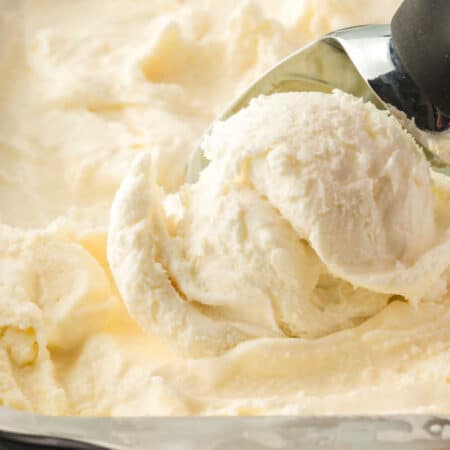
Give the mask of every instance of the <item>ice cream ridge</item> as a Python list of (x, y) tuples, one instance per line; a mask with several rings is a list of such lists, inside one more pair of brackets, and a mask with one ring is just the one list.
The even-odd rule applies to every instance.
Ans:
[[(41, 414), (87, 416), (294, 415), (433, 413), (450, 413), (450, 178), (432, 169), (413, 137), (387, 112), (344, 92), (287, 92), (254, 98), (245, 108), (224, 121), (214, 121), (226, 103), (267, 68), (312, 39), (336, 28), (364, 23), (388, 23), (400, 0), (323, 1), (262, 1), (157, 1), (110, 2), (103, 0), (37, 3), (0, 1), (0, 405)], [(199, 146), (209, 162), (195, 183), (185, 183), (185, 168), (190, 156)]]

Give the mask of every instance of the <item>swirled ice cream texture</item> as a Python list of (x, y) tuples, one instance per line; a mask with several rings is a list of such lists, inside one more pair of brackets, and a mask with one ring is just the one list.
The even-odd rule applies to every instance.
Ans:
[(310, 93), (289, 93), (257, 98), (246, 108), (224, 122), (217, 123), (202, 144), (210, 163), (196, 184), (184, 186), (179, 193), (167, 196), (157, 183), (150, 154), (139, 156), (119, 191), (112, 207), (108, 251), (110, 265), (119, 290), (132, 316), (148, 331), (166, 338), (177, 348), (193, 356), (218, 354), (244, 341), (259, 337), (316, 338), (359, 324), (384, 308), (395, 294), (416, 303), (434, 289), (439, 296), (450, 256), (450, 241), (447, 230), (437, 230), (428, 164), (413, 139), (387, 113), (346, 94), (336, 92), (332, 94)]
[[(207, 129), (230, 99), (284, 56), (332, 29), (364, 23), (388, 23), (400, 0), (325, 0), (197, 1), (155, 0), (80, 0), (62, 1), (0, 0), (0, 371), (0, 405), (44, 414), (98, 416), (151, 415), (365, 413), (420, 412), (441, 413), (450, 411), (449, 366), (450, 321), (446, 274), (425, 284), (433, 285), (422, 300), (408, 300), (361, 286), (354, 270), (337, 273), (304, 238), (299, 241), (291, 222), (274, 213), (273, 203), (254, 191), (243, 197), (236, 188), (223, 193), (222, 202), (212, 204), (218, 189), (186, 193), (182, 187), (185, 163)], [(117, 191), (125, 192), (124, 178), (142, 172), (142, 201), (161, 205), (153, 217), (161, 220), (156, 238), (169, 244), (166, 253), (142, 254), (142, 263), (156, 258), (160, 268), (169, 268), (173, 289), (196, 311), (177, 315), (180, 327), (166, 327), (170, 320), (159, 320), (153, 333), (130, 315), (112, 276), (106, 253), (111, 205)], [(421, 268), (440, 263), (438, 246), (445, 242), (445, 230), (450, 227), (450, 187), (446, 178), (432, 173), (434, 235), (430, 248), (415, 248), (410, 258), (423, 262), (416, 266), (402, 257), (400, 269), (417, 267), (419, 286), (424, 286)], [(208, 265), (187, 267), (186, 260), (202, 249), (184, 250), (210, 232), (221, 239), (207, 244)], [(245, 229), (237, 226), (241, 209), (257, 239), (244, 248)], [(226, 296), (219, 294), (212, 275), (218, 271), (227, 287)], [(191, 197), (206, 204), (203, 217), (185, 201)], [(191, 314), (207, 339), (193, 340)], [(267, 278), (259, 285), (251, 267), (264, 271)], [(247, 305), (235, 301), (245, 292), (253, 294)], [(283, 292), (283, 301), (272, 295), (271, 282)], [(243, 284), (225, 274), (242, 270)], [(243, 249), (242, 259), (227, 253), (238, 245)], [(181, 255), (178, 262), (169, 257), (169, 250)], [(312, 289), (312, 305), (303, 293)], [(144, 304), (140, 321), (150, 311)], [(149, 194), (149, 180), (157, 195)], [(142, 239), (149, 229), (142, 224)], [(291, 294), (299, 286), (302, 296)], [(138, 261), (129, 256), (130, 268)], [(351, 272), (353, 282), (344, 281)]]

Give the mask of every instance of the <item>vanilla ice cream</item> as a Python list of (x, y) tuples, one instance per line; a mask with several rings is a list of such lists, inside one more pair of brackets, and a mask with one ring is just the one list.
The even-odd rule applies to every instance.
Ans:
[(225, 122), (216, 124), (204, 144), (206, 153), (226, 179), (239, 177), (271, 202), (289, 222), (301, 238), (307, 240), (331, 272), (357, 285), (367, 287), (379, 292), (403, 295), (411, 300), (420, 299), (434, 282), (438, 282), (450, 259), (448, 236), (447, 230), (436, 230), (428, 164), (413, 139), (387, 114), (355, 98), (337, 93), (333, 95), (291, 93), (257, 99), (247, 108)]
[(165, 197), (156, 180), (151, 154), (140, 155), (119, 190), (111, 211), (108, 252), (110, 265), (119, 290), (133, 317), (149, 332), (168, 338), (176, 347), (194, 356), (221, 352), (242, 341), (262, 336), (318, 337), (359, 324), (385, 307), (392, 294), (417, 302), (431, 291), (441, 295), (450, 259), (449, 229), (437, 230), (428, 164), (413, 139), (386, 113), (349, 95), (336, 92), (332, 94), (314, 93), (289, 93), (257, 98), (246, 108), (224, 122), (217, 123), (203, 143), (205, 154), (211, 161), (196, 184), (184, 186), (179, 193)]
[[(238, 92), (284, 56), (331, 29), (358, 24), (388, 22), (401, 0), (248, 1), (240, 0), (90, 0), (0, 0), (0, 405), (44, 414), (89, 416), (305, 414), (450, 412), (450, 300), (448, 289), (450, 250), (450, 183), (445, 176), (431, 172), (412, 138), (386, 113), (345, 94), (292, 93), (255, 99), (249, 107), (227, 121), (215, 124), (210, 135), (202, 139), (211, 123)], [(185, 165), (201, 141), (210, 163), (196, 184), (184, 185)]]

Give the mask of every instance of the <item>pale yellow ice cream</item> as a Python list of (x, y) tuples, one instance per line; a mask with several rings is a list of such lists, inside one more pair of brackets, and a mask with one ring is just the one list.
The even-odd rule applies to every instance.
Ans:
[[(119, 290), (132, 315), (147, 331), (174, 339), (177, 348), (196, 356), (219, 352), (241, 341), (260, 336), (317, 337), (361, 322), (386, 306), (389, 297), (381, 294), (402, 295), (416, 302), (438, 285), (450, 259), (450, 239), (436, 230), (428, 164), (413, 139), (387, 114), (353, 97), (336, 92), (332, 95), (317, 93), (289, 93), (257, 98), (249, 106), (225, 122), (216, 124), (202, 145), (211, 162), (195, 185), (185, 185), (178, 194), (166, 197), (156, 182), (151, 153), (139, 157), (120, 188), (111, 211), (108, 254), (111, 268)], [(342, 292), (340, 300), (333, 292)]]
[[(450, 226), (450, 184), (444, 176), (431, 175), (408, 135), (370, 107), (338, 94), (317, 101), (327, 103), (317, 117), (335, 107), (347, 111), (333, 129), (321, 120), (316, 126), (341, 146), (324, 148), (324, 160), (334, 155), (336, 164), (323, 180), (316, 147), (310, 145), (297, 162), (303, 130), (267, 118), (263, 105), (298, 113), (297, 126), (302, 128), (302, 104), (281, 105), (275, 98), (257, 101), (240, 119), (217, 125), (204, 145), (212, 163), (197, 185), (183, 186), (185, 164), (208, 127), (230, 99), (268, 67), (309, 40), (335, 28), (367, 22), (388, 22), (400, 0), (207, 1), (143, 0), (0, 0), (0, 404), (40, 413), (67, 415), (136, 415), (439, 412), (450, 411), (450, 303), (447, 292), (448, 251), (446, 233)], [(329, 226), (316, 205), (325, 199), (342, 238), (336, 242), (329, 238)], [(305, 178), (297, 178), (295, 171), (308, 160), (311, 164)], [(308, 179), (323, 182), (324, 192), (308, 190)], [(325, 191), (330, 180), (337, 186), (348, 181), (348, 190)], [(361, 210), (351, 209), (353, 227), (347, 227), (348, 199)], [(297, 202), (282, 194), (297, 187)], [(316, 101), (311, 99), (303, 107), (315, 109)], [(372, 208), (364, 203), (369, 191)], [(365, 138), (354, 131), (367, 129)], [(366, 142), (378, 150), (373, 156)], [(243, 161), (243, 149), (252, 156)], [(268, 136), (274, 139), (268, 152)]]

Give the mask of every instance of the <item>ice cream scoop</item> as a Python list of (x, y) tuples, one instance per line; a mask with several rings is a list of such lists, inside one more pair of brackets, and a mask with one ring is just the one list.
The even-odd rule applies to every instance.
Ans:
[(429, 164), (412, 137), (386, 112), (354, 96), (337, 91), (330, 94), (318, 92), (289, 92), (257, 97), (232, 117), (216, 123), (201, 145), (210, 164), (203, 170), (197, 182), (184, 184), (177, 192), (168, 193), (158, 183), (152, 153), (144, 152), (138, 155), (112, 203), (108, 239), (108, 263), (122, 298), (131, 316), (150, 334), (159, 336), (180, 353), (194, 358), (220, 355), (244, 342), (262, 338), (319, 338), (359, 324), (383, 309), (392, 296), (400, 296), (418, 306), (423, 299), (437, 301), (447, 292), (447, 271), (450, 258), (450, 227), (438, 222)]
[[(224, 120), (243, 108), (255, 96), (290, 91), (314, 91), (329, 92), (336, 88), (372, 102), (379, 108), (387, 108), (411, 132), (422, 147), (431, 164), (436, 170), (450, 175), (450, 103), (450, 35), (448, 25), (450, 14), (450, 2), (446, 0), (405, 0), (396, 13), (390, 25), (366, 25), (348, 28), (331, 33), (290, 55), (267, 72), (228, 106), (219, 119)], [(199, 173), (209, 163), (200, 149), (193, 156), (188, 167), (187, 180), (196, 181)]]

